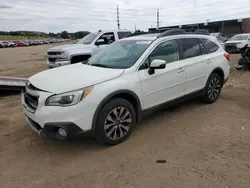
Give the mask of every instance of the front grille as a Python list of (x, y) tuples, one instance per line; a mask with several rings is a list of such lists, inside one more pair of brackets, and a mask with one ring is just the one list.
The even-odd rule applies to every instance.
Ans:
[(44, 91), (40, 89), (31, 84), (30, 84), (26, 86), (28, 87), (27, 88), (34, 91)]
[(48, 58), (49, 62), (55, 62), (56, 60), (56, 58)]
[(33, 96), (27, 93), (27, 92), (24, 94), (24, 98), (25, 102), (29, 108), (35, 111), (36, 110), (38, 105), (38, 101), (39, 97)]
[(47, 52), (48, 55), (60, 55), (62, 53), (60, 52)]

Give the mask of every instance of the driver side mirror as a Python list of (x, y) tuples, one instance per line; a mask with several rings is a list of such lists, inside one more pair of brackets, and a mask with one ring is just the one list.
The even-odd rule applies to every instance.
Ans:
[(96, 44), (97, 46), (105, 44), (105, 43), (104, 39), (99, 39), (95, 42), (95, 46)]
[(156, 59), (152, 61), (150, 65), (150, 69), (149, 69), (148, 73), (151, 75), (155, 73), (155, 69), (165, 69), (166, 65), (167, 62), (164, 60)]

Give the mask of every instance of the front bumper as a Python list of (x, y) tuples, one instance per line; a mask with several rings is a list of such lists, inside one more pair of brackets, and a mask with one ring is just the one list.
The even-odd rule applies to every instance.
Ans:
[[(22, 92), (21, 97), (21, 101), (25, 119), (29, 126), (37, 133), (41, 136), (54, 139), (61, 140), (66, 140), (71, 139), (79, 135), (88, 134), (92, 131), (92, 123), (95, 111), (97, 107), (95, 104), (89, 103), (83, 101), (74, 106), (62, 107), (44, 106), (44, 102), (50, 94), (44, 93), (46, 94), (40, 94), (38, 106), (36, 110), (33, 112), (25, 102), (24, 95)], [(61, 137), (58, 133), (58, 128), (63, 128), (67, 133), (67, 137)]]
[[(71, 122), (62, 122), (46, 123), (43, 128), (37, 123), (31, 119), (26, 115), (25, 114), (25, 119), (28, 124), (32, 130), (41, 136), (49, 139), (60, 140), (70, 140), (78, 136), (82, 135), (86, 135), (91, 133), (90, 131), (86, 131), (86, 132), (79, 128), (78, 126)], [(59, 128), (61, 128), (65, 130), (67, 134), (67, 136), (61, 136), (58, 131)]]
[(67, 65), (71, 64), (71, 62), (69, 61), (63, 61), (53, 62), (47, 61), (48, 66), (51, 68), (53, 68)]

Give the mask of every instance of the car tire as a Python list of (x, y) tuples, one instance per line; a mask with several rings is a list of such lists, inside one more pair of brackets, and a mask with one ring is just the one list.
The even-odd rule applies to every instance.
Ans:
[(136, 113), (134, 108), (132, 104), (126, 100), (125, 100), (121, 98), (116, 98), (109, 101), (104, 105), (99, 114), (97, 121), (95, 133), (95, 137), (100, 144), (105, 145), (116, 145), (126, 140), (130, 135), (135, 127), (136, 121)]
[(244, 58), (240, 58), (238, 61), (238, 65), (244, 65), (245, 63), (245, 59)]
[(212, 73), (209, 77), (207, 83), (206, 82), (205, 92), (203, 96), (201, 98), (202, 101), (209, 104), (214, 103), (218, 98), (220, 94), (222, 86), (223, 86), (222, 79), (219, 74), (215, 73)]

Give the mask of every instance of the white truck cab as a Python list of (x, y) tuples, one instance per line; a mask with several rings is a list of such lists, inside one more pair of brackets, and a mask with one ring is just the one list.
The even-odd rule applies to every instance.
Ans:
[(117, 31), (101, 31), (94, 33), (90, 33), (75, 44), (63, 45), (50, 48), (47, 52), (48, 56), (48, 60), (47, 63), (50, 69), (51, 68), (67, 65), (85, 61), (85, 60), (89, 59), (92, 55), (98, 52), (102, 49), (108, 45), (125, 37), (131, 34), (133, 32), (126, 30), (121, 30)]

